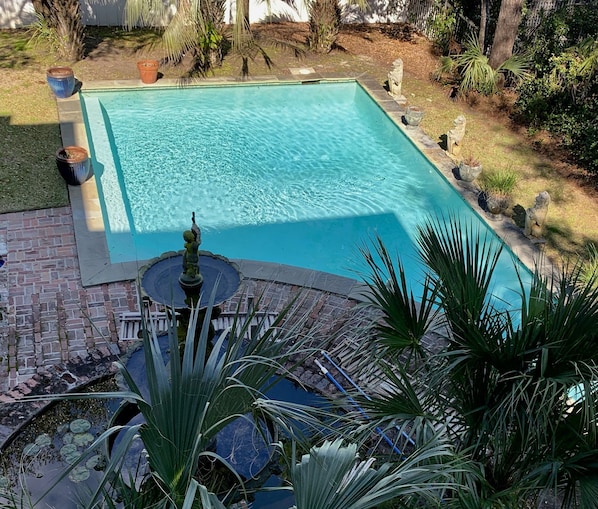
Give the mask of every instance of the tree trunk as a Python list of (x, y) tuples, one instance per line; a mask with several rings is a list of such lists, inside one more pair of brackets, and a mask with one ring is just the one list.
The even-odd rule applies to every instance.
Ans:
[(479, 34), (478, 39), (480, 47), (483, 53), (485, 53), (485, 45), (487, 24), (488, 0), (481, 0), (480, 22), (479, 27)]
[(330, 52), (336, 41), (340, 30), (341, 22), (341, 12), (338, 0), (311, 0), (309, 3), (309, 26), (308, 45), (314, 52), (326, 53)]
[(56, 39), (60, 42), (59, 51), (59, 56), (69, 61), (76, 61), (81, 59), (84, 54), (84, 39), (85, 33), (83, 24), (81, 18), (81, 12), (79, 0), (33, 0), (34, 10), (44, 18), (49, 28), (55, 31)]
[(512, 56), (514, 46), (522, 16), (522, 8), (523, 0), (502, 0), (491, 50), (489, 58), (489, 63), (492, 68), (496, 69), (508, 59)]

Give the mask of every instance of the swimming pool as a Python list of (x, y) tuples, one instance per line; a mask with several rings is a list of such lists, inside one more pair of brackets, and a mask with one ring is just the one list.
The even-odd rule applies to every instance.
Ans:
[[(358, 249), (377, 235), (383, 239), (391, 252), (400, 252), (408, 272), (415, 281), (420, 275), (414, 244), (415, 229), (426, 217), (450, 213), (487, 229), (483, 221), (356, 81), (309, 84), (273, 84), (131, 90), (87, 91), (81, 95), (111, 261), (115, 263), (153, 258), (161, 253), (182, 248), (181, 232), (189, 227), (191, 212), (195, 211), (202, 230), (202, 248), (233, 258), (276, 262), (352, 277), (363, 268)], [(503, 288), (519, 289), (508, 249), (504, 253), (497, 278)]]

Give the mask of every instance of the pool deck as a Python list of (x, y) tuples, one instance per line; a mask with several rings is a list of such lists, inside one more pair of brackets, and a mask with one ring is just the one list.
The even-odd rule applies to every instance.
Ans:
[[(0, 443), (40, 405), (29, 404), (26, 411), (17, 401), (27, 394), (68, 390), (114, 369), (113, 363), (131, 344), (119, 338), (120, 318), (122, 313), (139, 311), (135, 278), (144, 261), (110, 265), (94, 178), (79, 187), (69, 187), (70, 207), (4, 214), (0, 216), (0, 257), (6, 261), (0, 271)], [(363, 288), (356, 280), (282, 265), (236, 259), (244, 278), (237, 294), (224, 305), (225, 309), (247, 306), (257, 295), (264, 295), (264, 306), (276, 313), (300, 291), (310, 306), (310, 318), (330, 330), (337, 330), (344, 325), (363, 322), (368, 319), (359, 303)], [(449, 181), (457, 188), (478, 214), (490, 224), (522, 262), (532, 269), (538, 260), (538, 250), (510, 220), (494, 221), (479, 209), (477, 189), (456, 180), (453, 173), (455, 165), (445, 152), (419, 128), (403, 125), (404, 106), (395, 101), (377, 81), (362, 75), (325, 75), (298, 72), (297, 81), (356, 79)], [(57, 101), (63, 145), (88, 146), (79, 99), (74, 97)], [(144, 85), (134, 80), (91, 83), (85, 86), (93, 89), (151, 86), (182, 86), (190, 84), (161, 79), (156, 85)], [(236, 80), (202, 80), (198, 85), (235, 84)], [(290, 81), (287, 77), (268, 76), (253, 81)], [(359, 335), (359, 326), (349, 328)]]

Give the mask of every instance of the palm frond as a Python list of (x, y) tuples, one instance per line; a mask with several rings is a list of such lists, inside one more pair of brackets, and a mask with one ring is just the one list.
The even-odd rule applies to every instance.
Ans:
[(356, 445), (343, 446), (342, 440), (326, 441), (321, 447), (311, 447), (309, 454), (303, 455), (300, 461), (291, 467), (290, 477), (295, 495), (297, 509), (344, 509), (348, 507), (355, 509), (366, 509), (378, 506), (384, 502), (397, 498), (408, 499), (415, 496), (429, 502), (438, 502), (443, 490), (455, 488), (452, 472), (461, 471), (463, 467), (451, 462), (452, 454), (450, 448), (441, 443), (430, 443), (420, 449), (406, 460), (398, 465), (386, 463), (377, 468), (373, 468), (373, 458), (359, 462)]
[(433, 282), (436, 286), (435, 292), (439, 297), (441, 307), (444, 312), (452, 330), (456, 335), (461, 336), (473, 328), (484, 329), (486, 319), (494, 314), (490, 292), (492, 277), (502, 251), (502, 246), (488, 233), (483, 234), (475, 229), (472, 224), (464, 225), (457, 217), (449, 217), (447, 222), (439, 218), (429, 221), (418, 229), (418, 243), (422, 260), (433, 271)]
[(407, 280), (404, 268), (400, 260), (395, 264), (381, 239), (377, 237), (373, 254), (365, 248), (360, 251), (370, 269), (371, 275), (365, 278), (365, 282), (369, 289), (368, 298), (375, 306), (383, 312), (383, 320), (376, 325), (376, 329), (383, 344), (391, 350), (400, 354), (406, 351), (416, 357), (424, 357), (426, 353), (422, 340), (433, 324), (437, 316), (436, 297), (437, 289), (432, 286), (427, 275), (422, 287), (422, 294), (417, 300)]

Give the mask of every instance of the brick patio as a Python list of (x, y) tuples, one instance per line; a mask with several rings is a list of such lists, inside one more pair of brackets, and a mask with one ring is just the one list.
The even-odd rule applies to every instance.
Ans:
[[(124, 312), (138, 311), (136, 285), (130, 281), (106, 284), (84, 288), (81, 283), (70, 207), (57, 208), (0, 215), (0, 255), (6, 262), (0, 272), (0, 446), (17, 425), (39, 409), (41, 404), (17, 403), (24, 396), (32, 393), (61, 392), (113, 371), (112, 362), (130, 346), (128, 341), (119, 341), (119, 316)], [(371, 313), (347, 296), (292, 284), (245, 278), (235, 296), (222, 305), (225, 311), (243, 307), (255, 297), (262, 296), (262, 307), (277, 313), (300, 291), (302, 305), (309, 314), (307, 327), (317, 324), (323, 342), (330, 332), (344, 328), (344, 336), (359, 332), (363, 324), (371, 321)], [(315, 386), (327, 383), (317, 371), (308, 382)]]

